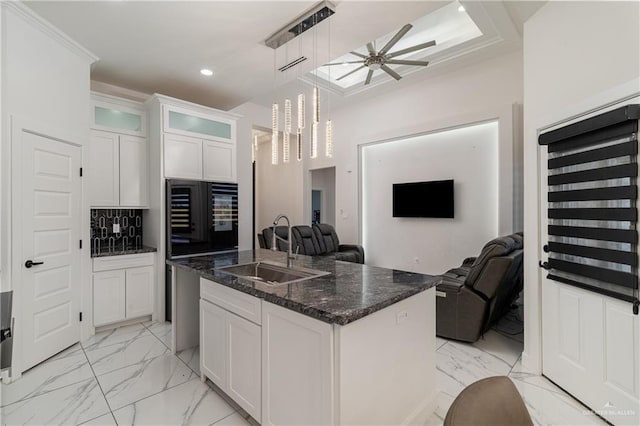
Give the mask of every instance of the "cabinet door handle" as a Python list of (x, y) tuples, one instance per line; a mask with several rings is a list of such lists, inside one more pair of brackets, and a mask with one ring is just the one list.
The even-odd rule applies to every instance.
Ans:
[(31, 260), (27, 260), (25, 263), (25, 267), (27, 268), (31, 268), (32, 266), (41, 265), (45, 262), (35, 262)]

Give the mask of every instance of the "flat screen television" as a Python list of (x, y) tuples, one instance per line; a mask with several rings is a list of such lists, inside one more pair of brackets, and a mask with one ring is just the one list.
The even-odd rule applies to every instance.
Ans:
[(439, 181), (431, 181), (393, 184), (393, 217), (443, 218), (454, 218), (454, 180), (441, 180)]

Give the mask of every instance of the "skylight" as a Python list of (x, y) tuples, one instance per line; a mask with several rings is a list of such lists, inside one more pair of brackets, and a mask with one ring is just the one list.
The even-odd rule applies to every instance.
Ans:
[[(424, 60), (428, 61), (436, 55), (468, 41), (483, 35), (481, 31), (471, 18), (466, 11), (459, 10), (460, 3), (456, 1), (412, 22), (413, 28), (390, 50), (393, 52), (433, 40), (437, 41), (436, 45), (425, 49), (399, 56), (393, 59)], [(311, 76), (316, 75), (320, 78), (343, 90), (363, 84), (368, 72), (366, 67), (340, 80), (337, 79), (362, 65), (360, 64), (344, 64), (331, 66), (331, 79), (329, 79), (329, 66), (321, 66), (310, 72)], [(397, 32), (399, 28), (377, 39), (373, 43), (376, 50), (382, 48)], [(417, 67), (401, 65), (390, 65), (391, 68), (402, 76), (416, 70)], [(362, 58), (349, 53), (331, 61), (334, 63), (356, 61)], [(389, 77), (383, 72), (376, 71), (372, 80)], [(365, 45), (353, 50), (364, 55), (368, 55), (367, 47)]]

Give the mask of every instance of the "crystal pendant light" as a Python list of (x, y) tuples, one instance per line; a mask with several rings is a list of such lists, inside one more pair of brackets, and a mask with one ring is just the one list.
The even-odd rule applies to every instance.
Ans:
[[(330, 95), (328, 92), (327, 99), (327, 117), (325, 135), (325, 154), (327, 158), (333, 158), (333, 127), (332, 122), (330, 118)], [(331, 58), (331, 23), (329, 20), (328, 27), (328, 57)], [(331, 85), (331, 67), (329, 67), (328, 74), (328, 81)]]
[(305, 128), (305, 95), (301, 93), (298, 96), (298, 109), (297, 113), (298, 117), (298, 130), (301, 130)]
[(258, 143), (258, 137), (256, 134), (254, 137), (254, 140), (252, 144), (251, 159), (252, 163), (254, 163), (256, 162), (256, 158)]
[(327, 120), (326, 125), (326, 157), (331, 158), (333, 157), (333, 129), (332, 122), (331, 120)]
[(279, 130), (278, 115), (279, 107), (277, 103), (272, 104), (272, 139), (271, 143), (272, 153), (272, 164), (277, 166), (278, 162), (278, 153), (279, 149), (278, 142), (278, 134)]
[(284, 104), (284, 122), (283, 145), (283, 163), (289, 163), (290, 157), (290, 135), (292, 128), (292, 120), (291, 113), (292, 115), (291, 100), (289, 99), (285, 99)]
[(319, 123), (315, 122), (312, 124), (311, 145), (311, 152), (310, 157), (313, 159), (317, 158), (317, 152), (318, 128), (318, 124)]
[(301, 161), (302, 159), (302, 133), (300, 129), (298, 129), (297, 134), (296, 142), (297, 148), (297, 161)]

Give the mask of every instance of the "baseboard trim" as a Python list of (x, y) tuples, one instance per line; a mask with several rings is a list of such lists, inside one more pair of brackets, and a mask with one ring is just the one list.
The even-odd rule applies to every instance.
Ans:
[(401, 424), (404, 425), (424, 425), (427, 420), (435, 411), (437, 407), (437, 399), (439, 391), (436, 389), (404, 420)]

